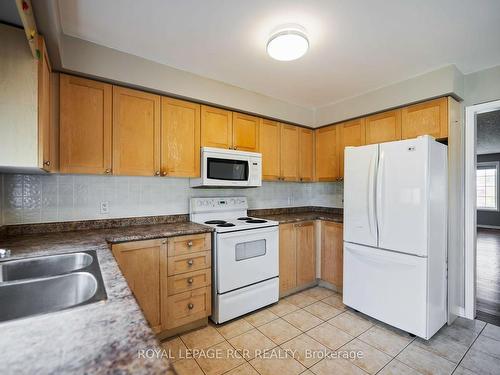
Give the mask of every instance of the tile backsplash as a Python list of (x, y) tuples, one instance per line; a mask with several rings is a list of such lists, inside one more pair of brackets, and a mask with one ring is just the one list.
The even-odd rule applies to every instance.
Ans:
[[(0, 202), (1, 224), (6, 225), (15, 224), (112, 218), (159, 215), (180, 214), (189, 213), (189, 198), (209, 196), (247, 196), (250, 209), (316, 205), (314, 206), (342, 207), (343, 183), (306, 183), (264, 182), (262, 187), (246, 189), (194, 189), (189, 187), (189, 179), (183, 178), (136, 177), (114, 176), (64, 175), (33, 175), (5, 174), (0, 176)], [(107, 202), (109, 213), (101, 213), (101, 202)]]

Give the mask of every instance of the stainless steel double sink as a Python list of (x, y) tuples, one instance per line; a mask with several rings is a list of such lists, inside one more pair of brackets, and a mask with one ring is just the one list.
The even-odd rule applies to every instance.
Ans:
[(62, 310), (103, 300), (107, 297), (97, 257), (95, 250), (11, 260), (4, 260), (0, 262), (0, 322)]

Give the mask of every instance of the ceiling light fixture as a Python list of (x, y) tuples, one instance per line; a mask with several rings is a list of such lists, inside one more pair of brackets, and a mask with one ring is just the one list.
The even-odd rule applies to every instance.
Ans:
[(295, 60), (303, 56), (307, 51), (309, 47), (309, 42), (306, 34), (303, 28), (297, 25), (298, 26), (287, 26), (279, 29), (271, 35), (267, 44), (267, 54), (274, 59), (281, 61), (290, 61)]

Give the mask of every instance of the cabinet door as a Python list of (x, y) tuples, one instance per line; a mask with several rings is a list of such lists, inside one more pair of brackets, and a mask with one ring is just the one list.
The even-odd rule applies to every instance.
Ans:
[[(113, 245), (112, 251), (123, 274), (129, 286), (144, 314), (146, 319), (154, 331), (159, 331), (161, 326), (161, 309), (160, 299), (163, 298), (161, 291), (163, 287), (162, 282), (166, 284), (167, 276), (166, 272), (167, 252), (166, 240), (155, 240), (137, 241)], [(166, 288), (164, 288), (165, 296), (166, 298)]]
[(206, 106), (201, 106), (201, 147), (214, 147), (227, 149), (232, 148), (232, 112), (217, 108)]
[(163, 97), (162, 96), (161, 101), (162, 114), (161, 119), (161, 171), (163, 176), (190, 177), (198, 177), (200, 174), (200, 105), (194, 103)]
[(314, 131), (310, 129), (300, 128), (299, 131), (299, 181), (313, 181), (314, 175)]
[(366, 144), (372, 144), (392, 141), (401, 140), (401, 110), (398, 109), (393, 111), (389, 111), (370, 116), (366, 118)]
[(108, 84), (91, 80), (60, 74), (60, 172), (67, 173), (100, 174), (111, 172), (112, 128), (112, 86)]
[(316, 179), (319, 181), (336, 181), (339, 176), (339, 166), (337, 148), (338, 137), (337, 132), (337, 126), (333, 125), (316, 130), (316, 156), (315, 160), (316, 172)]
[(296, 233), (294, 223), (282, 224), (279, 227), (279, 272), (280, 296), (297, 286), (297, 279), (296, 246)]
[(297, 286), (301, 286), (313, 283), (316, 279), (316, 267), (315, 244), (315, 231), (314, 222), (310, 221), (310, 222), (295, 224), (296, 232), (296, 250), (297, 272)]
[(446, 97), (433, 100), (402, 108), (402, 139), (414, 138), (421, 135), (430, 135), (436, 138), (446, 138), (448, 135), (448, 98)]
[(233, 112), (233, 142), (232, 142), (234, 150), (240, 150), (254, 152), (259, 152), (259, 125), (260, 119), (256, 117), (243, 114), (235, 112)]
[(339, 288), (341, 288), (343, 283), (343, 224), (324, 221), (322, 222), (321, 245), (321, 279), (322, 279), (334, 285)]
[(43, 38), (39, 35), (38, 42), (38, 48), (40, 52), (40, 57), (38, 61), (38, 163), (39, 167), (49, 171), (54, 170), (53, 160), (51, 161), (51, 147), (56, 146), (51, 143), (51, 67)]
[(350, 146), (361, 146), (366, 144), (365, 119), (361, 118), (343, 123), (343, 124), (338, 125), (338, 130), (340, 131), (339, 138), (339, 176), (343, 179), (344, 173), (344, 148)]
[(260, 129), (259, 133), (260, 139), (260, 151), (262, 154), (262, 176), (263, 180), (280, 180), (280, 156), (280, 125), (278, 122), (262, 119), (260, 125)]
[(299, 136), (298, 127), (281, 123), (281, 130), (280, 134), (281, 142), (280, 155), (281, 179), (287, 181), (298, 181), (298, 169), (299, 155), (298, 151), (299, 147)]
[(113, 86), (113, 173), (120, 175), (130, 175), (147, 176), (160, 175), (160, 96), (136, 90)]

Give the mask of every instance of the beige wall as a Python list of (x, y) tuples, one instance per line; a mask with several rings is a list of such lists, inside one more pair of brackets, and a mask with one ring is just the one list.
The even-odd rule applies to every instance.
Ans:
[(466, 93), (465, 101), (465, 105), (472, 105), (500, 99), (500, 65), (497, 66), (466, 75), (464, 76), (465, 95)]
[(453, 64), (440, 69), (403, 81), (351, 98), (322, 107), (316, 109), (316, 124), (319, 126), (341, 121), (352, 118), (357, 117), (424, 100), (435, 97), (451, 94), (459, 98), (463, 98), (464, 94), (463, 83), (463, 75)]
[(214, 104), (281, 120), (310, 126), (314, 126), (314, 111), (310, 108), (302, 107), (218, 81), (206, 78), (184, 71), (105, 47), (64, 35), (61, 39), (62, 45), (62, 67), (66, 70), (114, 81), (137, 87), (208, 103)]

